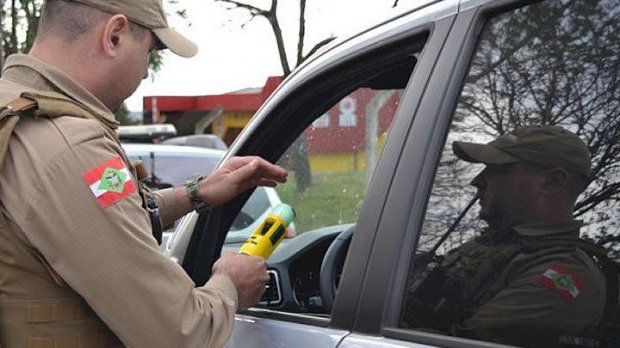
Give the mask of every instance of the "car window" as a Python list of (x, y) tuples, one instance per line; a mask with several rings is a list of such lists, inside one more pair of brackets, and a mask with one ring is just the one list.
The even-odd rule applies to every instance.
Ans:
[[(618, 262), (620, 258), (620, 246), (617, 242), (620, 234), (620, 66), (620, 0), (572, 1), (561, 0), (538, 3), (500, 14), (488, 20), (481, 33), (452, 122), (438, 167), (409, 276), (400, 326), (409, 329), (525, 346), (617, 346), (620, 341), (616, 320)], [(576, 134), (590, 154), (592, 173), (581, 172), (582, 154), (561, 152), (557, 157), (534, 158), (558, 145), (563, 151), (569, 146), (551, 141), (544, 149), (523, 144), (528, 139), (542, 141), (536, 132), (544, 125), (553, 125)], [(473, 148), (454, 141), (485, 144), (498, 138), (509, 143)], [(531, 191), (545, 199), (525, 197)], [(513, 153), (509, 160), (500, 156)], [(488, 165), (471, 163), (485, 160)]]
[[(330, 258), (325, 256), (336, 237), (347, 231), (352, 231), (359, 217), (373, 173), (387, 141), (404, 90), (414, 69), (422, 44), (428, 33), (415, 31), (422, 39), (412, 40), (371, 55), (352, 72), (341, 71), (338, 78), (344, 82), (330, 86), (331, 92), (317, 91), (312, 103), (308, 101), (294, 114), (286, 113), (288, 121), (295, 118), (307, 125), (282, 153), (277, 160), (278, 164), (286, 168), (289, 173), (288, 182), (275, 187), (281, 201), (292, 206), (296, 213), (294, 238), (286, 238), (267, 261), (271, 279), (258, 306), (269, 310), (260, 315), (282, 319), (300, 320), (298, 316), (285, 316), (282, 312), (313, 315), (303, 319), (307, 323), (314, 323), (330, 316), (335, 293), (343, 269), (349, 238), (344, 249)], [(367, 72), (362, 72), (360, 67), (366, 66)], [(382, 56), (391, 52), (388, 59)]]
[[(287, 150), (277, 163), (288, 169), (290, 178), (286, 184), (279, 185), (276, 189), (282, 201), (291, 205), (296, 212), (295, 227), (296, 237), (285, 241), (295, 254), (285, 271), (286, 277), (281, 276), (278, 270), (279, 279), (290, 281), (280, 287), (290, 288), (291, 303), (285, 303), (277, 293), (267, 291), (260, 305), (288, 312), (328, 315), (330, 310), (324, 306), (320, 288), (320, 277), (322, 261), (331, 242), (338, 234), (323, 239), (325, 228), (334, 227), (337, 232), (344, 231), (357, 221), (376, 162), (381, 153), (401, 96), (401, 89), (374, 90), (369, 88), (359, 88), (345, 96), (317, 118)], [(293, 249), (297, 238), (316, 239), (316, 243), (309, 244), (306, 249)], [(338, 280), (342, 270), (344, 257), (336, 264)]]
[(341, 99), (326, 112), (316, 119), (288, 149), (278, 163), (289, 170), (291, 177), (288, 183), (278, 186), (277, 190), (284, 201), (292, 205), (297, 213), (296, 225), (300, 233), (327, 226), (356, 222), (365, 196), (368, 183), (383, 147), (401, 95), (401, 89), (374, 90), (369, 88), (360, 88)]

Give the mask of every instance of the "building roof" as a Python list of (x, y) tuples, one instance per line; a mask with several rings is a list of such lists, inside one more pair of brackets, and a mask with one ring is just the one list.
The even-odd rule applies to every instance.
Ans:
[(151, 110), (155, 109), (159, 112), (173, 112), (186, 111), (211, 110), (221, 105), (225, 111), (232, 112), (255, 112), (283, 80), (283, 76), (273, 76), (268, 78), (265, 84), (262, 88), (247, 88), (240, 90), (219, 95), (185, 96), (145, 96), (143, 99), (143, 110)]

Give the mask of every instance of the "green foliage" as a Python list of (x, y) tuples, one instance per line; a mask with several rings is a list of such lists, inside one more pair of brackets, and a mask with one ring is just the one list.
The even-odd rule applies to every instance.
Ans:
[(13, 0), (9, 2), (4, 0), (0, 0), (0, 19), (2, 26), (2, 38), (3, 58), (11, 54), (24, 52), (28, 52), (34, 41), (35, 36), (42, 3), (42, 0)]
[(356, 222), (364, 198), (366, 185), (364, 171), (343, 173), (327, 173), (315, 174), (312, 179), (314, 184), (301, 193), (296, 188), (294, 174), (290, 176), (286, 184), (278, 185), (276, 189), (282, 201), (292, 206), (297, 214), (295, 221), (297, 233), (302, 233), (316, 228), (339, 224), (352, 223)]
[(115, 114), (115, 118), (119, 121), (121, 125), (132, 125), (137, 123), (129, 117), (129, 111), (125, 103), (123, 103), (119, 109), (113, 114)]

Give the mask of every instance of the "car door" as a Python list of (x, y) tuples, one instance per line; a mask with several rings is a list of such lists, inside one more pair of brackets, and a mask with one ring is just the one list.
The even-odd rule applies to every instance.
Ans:
[[(232, 146), (227, 155), (258, 155), (287, 167), (291, 172), (291, 182), (280, 189), (279, 194), (285, 202), (295, 201), (294, 207), (297, 211), (296, 229), (299, 236), (280, 246), (268, 261), (269, 270), (274, 275), (267, 294), (275, 292), (274, 298), (267, 298), (257, 307), (239, 311), (228, 347), (334, 347), (354, 328), (355, 311), (362, 289), (376, 230), (404, 144), (413, 121), (420, 97), (427, 87), (427, 82), (454, 19), (457, 1), (433, 2), (417, 11), (411, 10), (325, 50), (292, 73), (257, 113)], [(247, 194), (236, 200), (214, 210), (210, 216), (194, 216), (195, 228), (185, 252), (178, 259), (197, 284), (203, 284), (208, 278), (212, 262), (218, 256), (225, 238), (225, 232), (247, 198)], [(333, 264), (323, 265), (330, 248), (340, 234), (355, 230), (346, 263), (342, 251), (333, 256)], [(338, 283), (337, 295), (327, 302), (320, 276), (326, 266), (333, 275), (325, 290)], [(310, 184), (297, 162), (310, 168)], [(307, 204), (313, 195), (319, 195), (318, 204)], [(372, 301), (382, 302), (384, 298), (378, 297)]]
[[(369, 256), (349, 255), (347, 261), (360, 257), (366, 258), (367, 263), (358, 300), (353, 307), (339, 307), (343, 293), (338, 293), (333, 318), (340, 318), (337, 312), (340, 308), (353, 313), (352, 333), (341, 342), (340, 347), (357, 347), (382, 343), (384, 348), (419, 344), (456, 347), (496, 347), (506, 343), (521, 345), (526, 335), (510, 330), (502, 337), (472, 339), (456, 330), (446, 332), (445, 328), (420, 326), (408, 319), (417, 317), (415, 312), (408, 313), (407, 303), (417, 295), (408, 292), (415, 287), (415, 276), (424, 268), (414, 263), (418, 256), (430, 250), (439, 256), (477, 235), (482, 228), (477, 215), (479, 210), (474, 204), (475, 189), (467, 186), (479, 169), (456, 160), (451, 147), (454, 140), (485, 142), (515, 127), (530, 125), (559, 125), (576, 133), (589, 146), (596, 175), (577, 203), (574, 215), (585, 222), (580, 237), (593, 241), (607, 250), (609, 256), (617, 261), (619, 174), (618, 136), (620, 129), (618, 108), (620, 87), (617, 82), (620, 52), (618, 37), (620, 2), (616, 1), (461, 1), (459, 14), (437, 60), (435, 69), (420, 100), (393, 175), (381, 214), (371, 221), (378, 224)], [(614, 321), (606, 317), (597, 324), (606, 333), (595, 338), (583, 336), (558, 337), (558, 345), (576, 347), (617, 346), (619, 339)], [(344, 272), (342, 282), (348, 282), (356, 275)], [(354, 238), (350, 247), (353, 251), (362, 242)], [(605, 305), (612, 312), (616, 310), (613, 299)], [(552, 322), (562, 322), (565, 318), (555, 317)]]

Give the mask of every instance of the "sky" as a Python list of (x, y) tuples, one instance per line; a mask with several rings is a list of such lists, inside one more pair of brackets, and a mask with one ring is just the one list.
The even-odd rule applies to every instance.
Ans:
[[(269, 76), (283, 75), (273, 34), (267, 21), (260, 17), (248, 22), (249, 18), (248, 12), (240, 9), (226, 10), (227, 4), (210, 0), (179, 0), (177, 5), (170, 5), (165, 1), (167, 13), (173, 13), (176, 8), (187, 9), (187, 18), (183, 19), (169, 14), (169, 24), (198, 45), (199, 51), (195, 57), (187, 59), (178, 57), (169, 52), (165, 53), (163, 66), (160, 71), (148, 77), (126, 102), (129, 111), (142, 111), (142, 97), (154, 95), (194, 95), (219, 94), (251, 87), (262, 87)], [(330, 36), (345, 36), (369, 25), (384, 17), (390, 12), (393, 0), (307, 0), (306, 17), (306, 52), (316, 43)], [(296, 55), (296, 43), (298, 28), (298, 1), (282, 0), (278, 4), (278, 15), (280, 19), (284, 38), (291, 56)], [(248, 4), (267, 9), (272, 1), (266, 0), (243, 0)], [(422, 0), (401, 0), (404, 4)], [(294, 56), (290, 64), (294, 66)]]

